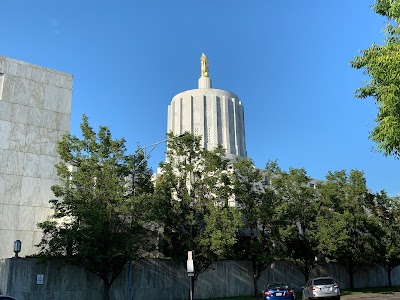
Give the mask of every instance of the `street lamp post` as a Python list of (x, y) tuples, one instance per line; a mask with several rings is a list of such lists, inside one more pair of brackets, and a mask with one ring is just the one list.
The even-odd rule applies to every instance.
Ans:
[[(139, 167), (147, 160), (154, 149), (160, 144), (168, 141), (172, 138), (168, 138), (161, 141), (140, 148), (145, 151), (144, 156), (142, 160), (136, 164), (135, 160), (137, 155), (133, 155), (132, 164), (132, 197), (134, 197), (135, 191), (135, 173), (138, 167)], [(128, 300), (132, 300), (132, 259), (129, 259), (128, 270)], [(151, 148), (147, 154), (145, 150), (149, 148)], [(178, 136), (175, 137), (180, 137), (184, 135), (182, 134)]]

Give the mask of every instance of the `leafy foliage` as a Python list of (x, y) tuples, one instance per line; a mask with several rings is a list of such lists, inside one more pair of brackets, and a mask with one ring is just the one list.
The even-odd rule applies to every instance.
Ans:
[(389, 197), (384, 190), (379, 193), (376, 193), (371, 203), (370, 209), (372, 214), (377, 218), (378, 225), (380, 230), (376, 232), (377, 234), (377, 245), (375, 253), (376, 254), (375, 258), (376, 262), (383, 266), (387, 272), (389, 287), (392, 283), (391, 277), (393, 269), (400, 265), (400, 201), (399, 197)]
[(393, 155), (398, 159), (400, 156), (400, 75), (399, 71), (400, 67), (400, 29), (399, 25), (400, 11), (400, 0), (376, 0), (376, 5), (373, 7), (376, 13), (388, 18), (388, 24), (385, 29), (387, 37), (384, 45), (373, 44), (370, 48), (361, 51), (361, 55), (354, 58), (351, 62), (352, 67), (359, 69), (364, 69), (365, 73), (372, 79), (363, 87), (359, 88), (356, 92), (357, 97), (362, 98), (371, 97), (375, 98), (378, 109), (378, 114), (375, 120), (376, 124), (369, 137), (378, 144), (376, 149), (386, 155)]
[(253, 162), (249, 159), (238, 159), (233, 165), (232, 182), (236, 203), (242, 212), (244, 223), (238, 239), (238, 243), (235, 247), (235, 257), (241, 259), (247, 259), (252, 262), (254, 283), (254, 292), (256, 296), (258, 292), (258, 287), (257, 282), (262, 272), (277, 258), (275, 245), (277, 242), (277, 221), (275, 210), (277, 203), (277, 198), (274, 192), (269, 185), (269, 180), (276, 171), (277, 166), (275, 162), (268, 163), (265, 170), (256, 169)]
[(317, 193), (315, 188), (310, 186), (311, 178), (307, 176), (305, 169), (300, 169), (290, 168), (289, 172), (279, 171), (274, 178), (274, 186), (280, 199), (280, 203), (277, 209), (281, 220), (281, 223), (279, 235), (281, 240), (281, 244), (288, 258), (294, 261), (298, 268), (303, 273), (306, 282), (315, 264), (315, 257), (319, 254), (317, 249), (318, 243), (315, 234), (317, 229), (316, 220), (318, 210)]
[(336, 261), (344, 266), (349, 274), (351, 290), (354, 288), (354, 273), (364, 264), (372, 262), (372, 259), (376, 245), (375, 232), (377, 228), (373, 218), (369, 216), (367, 209), (367, 204), (371, 196), (366, 187), (366, 182), (362, 172), (355, 170), (351, 170), (349, 175), (344, 171), (329, 172), (326, 177), (327, 182), (320, 187), (321, 199), (320, 215), (318, 217), (318, 228), (317, 237), (320, 242), (318, 247), (322, 254), (331, 260)]
[(227, 175), (228, 169), (228, 162), (224, 157), (225, 153), (222, 148), (217, 148), (213, 151), (209, 151), (201, 147), (201, 138), (187, 133), (182, 136), (175, 138), (169, 134), (167, 154), (167, 162), (161, 164), (162, 174), (156, 184), (155, 195), (152, 201), (153, 215), (163, 232), (162, 237), (163, 241), (162, 252), (168, 257), (186, 261), (188, 251), (193, 251), (196, 276), (210, 267), (214, 261), (226, 257), (232, 246), (236, 241), (236, 233), (242, 221), (240, 211), (235, 207), (229, 206), (229, 200), (232, 196), (232, 189)]
[(139, 258), (147, 243), (147, 231), (143, 226), (144, 222), (138, 206), (132, 197), (132, 185), (129, 179), (131, 174), (132, 166), (132, 158), (125, 154), (125, 139), (113, 140), (108, 127), (100, 127), (97, 134), (89, 125), (87, 116), (83, 116), (83, 120), (81, 125), (82, 139), (66, 134), (57, 146), (62, 161), (56, 166), (61, 184), (51, 187), (57, 198), (50, 201), (54, 210), (53, 216), (48, 220), (37, 225), (43, 230), (44, 235), (39, 245), (40, 254), (43, 259), (61, 258), (66, 264), (79, 266), (97, 275), (103, 280), (105, 288), (104, 298), (108, 300), (108, 289), (121, 272), (129, 259)]

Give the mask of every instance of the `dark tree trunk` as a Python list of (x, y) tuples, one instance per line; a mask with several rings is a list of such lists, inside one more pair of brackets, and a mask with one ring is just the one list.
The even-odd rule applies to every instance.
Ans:
[(350, 283), (350, 290), (354, 290), (354, 274), (355, 272), (354, 267), (352, 262), (350, 262), (348, 263), (348, 267), (347, 269), (349, 277)]
[(254, 297), (257, 298), (258, 294), (258, 278), (259, 276), (255, 259), (254, 258), (252, 262), (253, 266), (253, 281), (254, 293)]
[(103, 300), (109, 300), (110, 298), (110, 288), (111, 284), (105, 281), (103, 281)]
[(392, 286), (392, 282), (391, 278), (392, 270), (393, 268), (390, 266), (389, 265), (386, 269), (387, 273), (388, 285), (390, 287)]

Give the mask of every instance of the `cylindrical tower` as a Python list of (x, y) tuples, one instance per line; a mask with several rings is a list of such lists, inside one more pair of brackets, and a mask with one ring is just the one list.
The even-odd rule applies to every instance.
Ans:
[(212, 88), (212, 82), (209, 76), (208, 62), (204, 52), (201, 57), (201, 76), (198, 82), (198, 89), (195, 89), (182, 92), (174, 96), (168, 108), (168, 132), (178, 135), (188, 132), (193, 134), (202, 136), (203, 147), (208, 150), (212, 150), (220, 144), (226, 151), (226, 157), (230, 159), (247, 156), (245, 140), (244, 110), (241, 102), (237, 95), (226, 90), (216, 89)]

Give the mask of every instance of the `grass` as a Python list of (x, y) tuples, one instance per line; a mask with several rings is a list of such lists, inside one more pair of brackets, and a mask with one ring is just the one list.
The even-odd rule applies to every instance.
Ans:
[[(400, 292), (400, 286), (393, 286), (391, 287), (378, 287), (364, 288), (356, 289), (352, 291), (348, 290), (341, 290), (341, 295), (345, 296), (346, 295), (356, 295), (370, 293), (383, 293)], [(262, 300), (262, 296), (261, 295), (255, 299), (254, 296), (239, 296), (235, 297), (217, 298), (212, 298), (207, 300)], [(301, 300), (301, 292), (296, 292), (296, 299)]]

